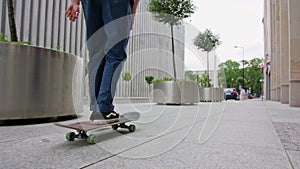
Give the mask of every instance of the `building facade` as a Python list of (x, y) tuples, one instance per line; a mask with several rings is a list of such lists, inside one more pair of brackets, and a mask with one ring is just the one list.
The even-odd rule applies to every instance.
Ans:
[(264, 49), (265, 59), (265, 75), (264, 84), (265, 97), (266, 99), (280, 102), (284, 104), (288, 104), (292, 107), (300, 107), (300, 32), (300, 0), (264, 0), (264, 39), (265, 45)]
[[(153, 76), (156, 78), (161, 78), (166, 76), (173, 77), (173, 69), (171, 47), (171, 31), (169, 25), (164, 25), (153, 20), (151, 14), (147, 12), (147, 0), (140, 0), (138, 11), (128, 47), (128, 58), (124, 66), (123, 72), (129, 72), (132, 76), (131, 81), (124, 81), (121, 77), (116, 93), (116, 97), (148, 97), (149, 91), (149, 87), (145, 81), (145, 76)], [(85, 23), (82, 11), (77, 22), (69, 22), (65, 16), (65, 10), (72, 0), (65, 0), (61, 1), (53, 0), (14, 0), (16, 24), (19, 41), (30, 41), (32, 45), (70, 53), (79, 57), (84, 53), (81, 49), (84, 49), (86, 37)], [(182, 80), (184, 73), (184, 27), (182, 26), (175, 29), (175, 44), (176, 68), (177, 78)], [(0, 32), (6, 39), (10, 38), (8, 19), (7, 0), (0, 0)]]

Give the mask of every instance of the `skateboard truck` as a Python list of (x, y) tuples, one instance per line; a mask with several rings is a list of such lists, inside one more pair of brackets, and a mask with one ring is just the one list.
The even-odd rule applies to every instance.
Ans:
[(78, 134), (76, 134), (73, 132), (68, 132), (66, 135), (66, 139), (69, 141), (73, 141), (76, 139), (74, 138), (81, 139), (86, 139), (89, 144), (94, 144), (96, 143), (95, 136), (93, 134), (89, 135), (86, 135), (88, 134), (84, 131), (79, 131), (78, 129)]
[(130, 130), (128, 131), (130, 132), (135, 132), (136, 128), (136, 126), (134, 125), (127, 125), (124, 123), (119, 123), (121, 124), (116, 124), (112, 125), (112, 128), (115, 130), (119, 129), (117, 128), (122, 128)]
[[(95, 144), (96, 142), (95, 138), (96, 139), (95, 135), (92, 134), (88, 135), (87, 136), (87, 132), (82, 130), (77, 130), (78, 134), (76, 134), (73, 132), (68, 132), (66, 135), (66, 139), (69, 141), (74, 141), (76, 139), (81, 139), (88, 140), (86, 141), (90, 144)], [(112, 129), (117, 130), (118, 128), (122, 128), (130, 130), (128, 131), (130, 132), (134, 132), (136, 130), (136, 126), (134, 125), (127, 125), (124, 123), (119, 123), (121, 124), (116, 124), (112, 125)]]

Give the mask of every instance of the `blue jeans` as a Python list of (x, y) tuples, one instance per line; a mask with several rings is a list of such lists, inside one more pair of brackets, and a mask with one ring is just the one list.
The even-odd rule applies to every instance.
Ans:
[(87, 35), (87, 44), (89, 60), (88, 67), (90, 96), (91, 100), (90, 109), (93, 111), (110, 112), (114, 110), (113, 100), (116, 88), (122, 69), (124, 62), (127, 58), (126, 49), (128, 42), (129, 35), (131, 27), (131, 0), (81, 0), (86, 21)]

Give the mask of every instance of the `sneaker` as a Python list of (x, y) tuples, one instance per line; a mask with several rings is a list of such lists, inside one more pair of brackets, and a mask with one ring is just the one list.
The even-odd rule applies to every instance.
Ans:
[(117, 112), (113, 111), (112, 112), (104, 113), (103, 114), (104, 119), (108, 120), (113, 119), (118, 119), (119, 118), (119, 114)]
[(95, 122), (104, 122), (108, 123), (110, 122), (117, 121), (119, 117), (119, 114), (114, 111), (106, 113), (99, 112), (95, 111), (93, 111), (90, 117), (90, 120), (93, 120)]

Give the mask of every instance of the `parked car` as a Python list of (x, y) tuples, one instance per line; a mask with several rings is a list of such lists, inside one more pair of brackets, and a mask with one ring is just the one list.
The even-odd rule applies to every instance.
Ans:
[(229, 99), (235, 100), (239, 100), (239, 95), (235, 89), (236, 88), (225, 88), (224, 91), (224, 96), (225, 100), (231, 100)]

